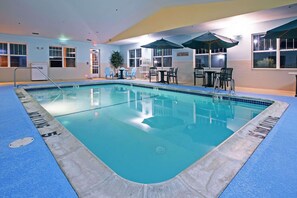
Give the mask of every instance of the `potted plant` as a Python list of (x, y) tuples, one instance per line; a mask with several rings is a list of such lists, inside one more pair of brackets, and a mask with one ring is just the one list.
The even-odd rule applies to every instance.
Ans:
[(115, 69), (116, 76), (118, 76), (118, 69), (117, 71), (118, 67), (120, 67), (123, 63), (123, 58), (120, 53), (121, 52), (115, 51), (113, 51), (110, 58), (110, 62), (111, 64)]

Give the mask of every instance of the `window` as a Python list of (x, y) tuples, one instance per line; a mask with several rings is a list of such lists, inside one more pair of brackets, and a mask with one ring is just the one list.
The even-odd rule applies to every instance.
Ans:
[(75, 67), (76, 56), (76, 52), (75, 48), (61, 47), (56, 47), (50, 46), (49, 49), (49, 56), (50, 67)]
[[(172, 67), (172, 49), (163, 49), (163, 67)], [(162, 67), (162, 49), (153, 49), (153, 63), (154, 67)]]
[(0, 67), (26, 67), (27, 65), (27, 48), (25, 44), (4, 43), (3, 43), (0, 43)]
[[(212, 50), (211, 57), (211, 68), (221, 68), (226, 67), (227, 61), (227, 52), (226, 48), (219, 48), (221, 49)], [(200, 50), (196, 50), (195, 61), (195, 67), (209, 67), (209, 51), (205, 49), (198, 49)]]
[(253, 44), (253, 67), (256, 68), (274, 68), (278, 69), (287, 68), (297, 68), (297, 39), (266, 39), (264, 38), (264, 34), (254, 34), (253, 36), (252, 34)]
[(257, 35), (253, 35), (253, 62), (254, 68), (276, 68), (276, 39), (266, 39), (262, 36), (264, 36), (264, 34), (255, 34)]
[(65, 54), (64, 63), (64, 67), (75, 67), (75, 63), (76, 55), (75, 48), (64, 48), (64, 56)]
[(297, 39), (280, 39), (280, 68), (297, 68)]
[(49, 59), (50, 63), (50, 67), (62, 67), (62, 47), (49, 47), (49, 54), (50, 58)]
[(129, 66), (132, 67), (139, 67), (140, 65), (140, 60), (142, 56), (142, 53), (140, 47), (139, 49), (135, 49), (129, 50)]

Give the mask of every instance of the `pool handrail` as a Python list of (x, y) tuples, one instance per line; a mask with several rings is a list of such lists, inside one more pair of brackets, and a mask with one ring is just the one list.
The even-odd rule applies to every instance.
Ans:
[(58, 88), (61, 92), (63, 92), (62, 88), (58, 85), (48, 76), (41, 71), (39, 67), (17, 67), (19, 68), (15, 68), (14, 71), (14, 87), (17, 87), (16, 82), (16, 71), (19, 69), (36, 69), (45, 77), (53, 84), (54, 84), (54, 86)]

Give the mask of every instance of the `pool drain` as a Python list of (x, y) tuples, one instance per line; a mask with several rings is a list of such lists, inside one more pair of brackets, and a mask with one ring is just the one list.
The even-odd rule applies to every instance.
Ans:
[(17, 148), (28, 145), (29, 144), (34, 141), (34, 138), (32, 137), (24, 137), (26, 138), (18, 139), (10, 143), (9, 146), (11, 148)]
[(166, 148), (162, 146), (158, 146), (155, 148), (155, 152), (158, 154), (164, 154), (166, 152)]

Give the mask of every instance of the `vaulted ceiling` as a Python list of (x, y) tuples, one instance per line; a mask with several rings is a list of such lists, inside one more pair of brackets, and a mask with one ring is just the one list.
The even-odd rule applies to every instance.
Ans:
[(193, 0), (110, 0), (106, 1), (94, 0), (0, 0), (0, 33), (52, 38), (60, 38), (97, 43), (110, 43), (146, 34), (150, 34), (163, 31), (169, 31), (174, 29), (203, 23), (223, 18), (284, 6), (296, 3), (296, 0)]

